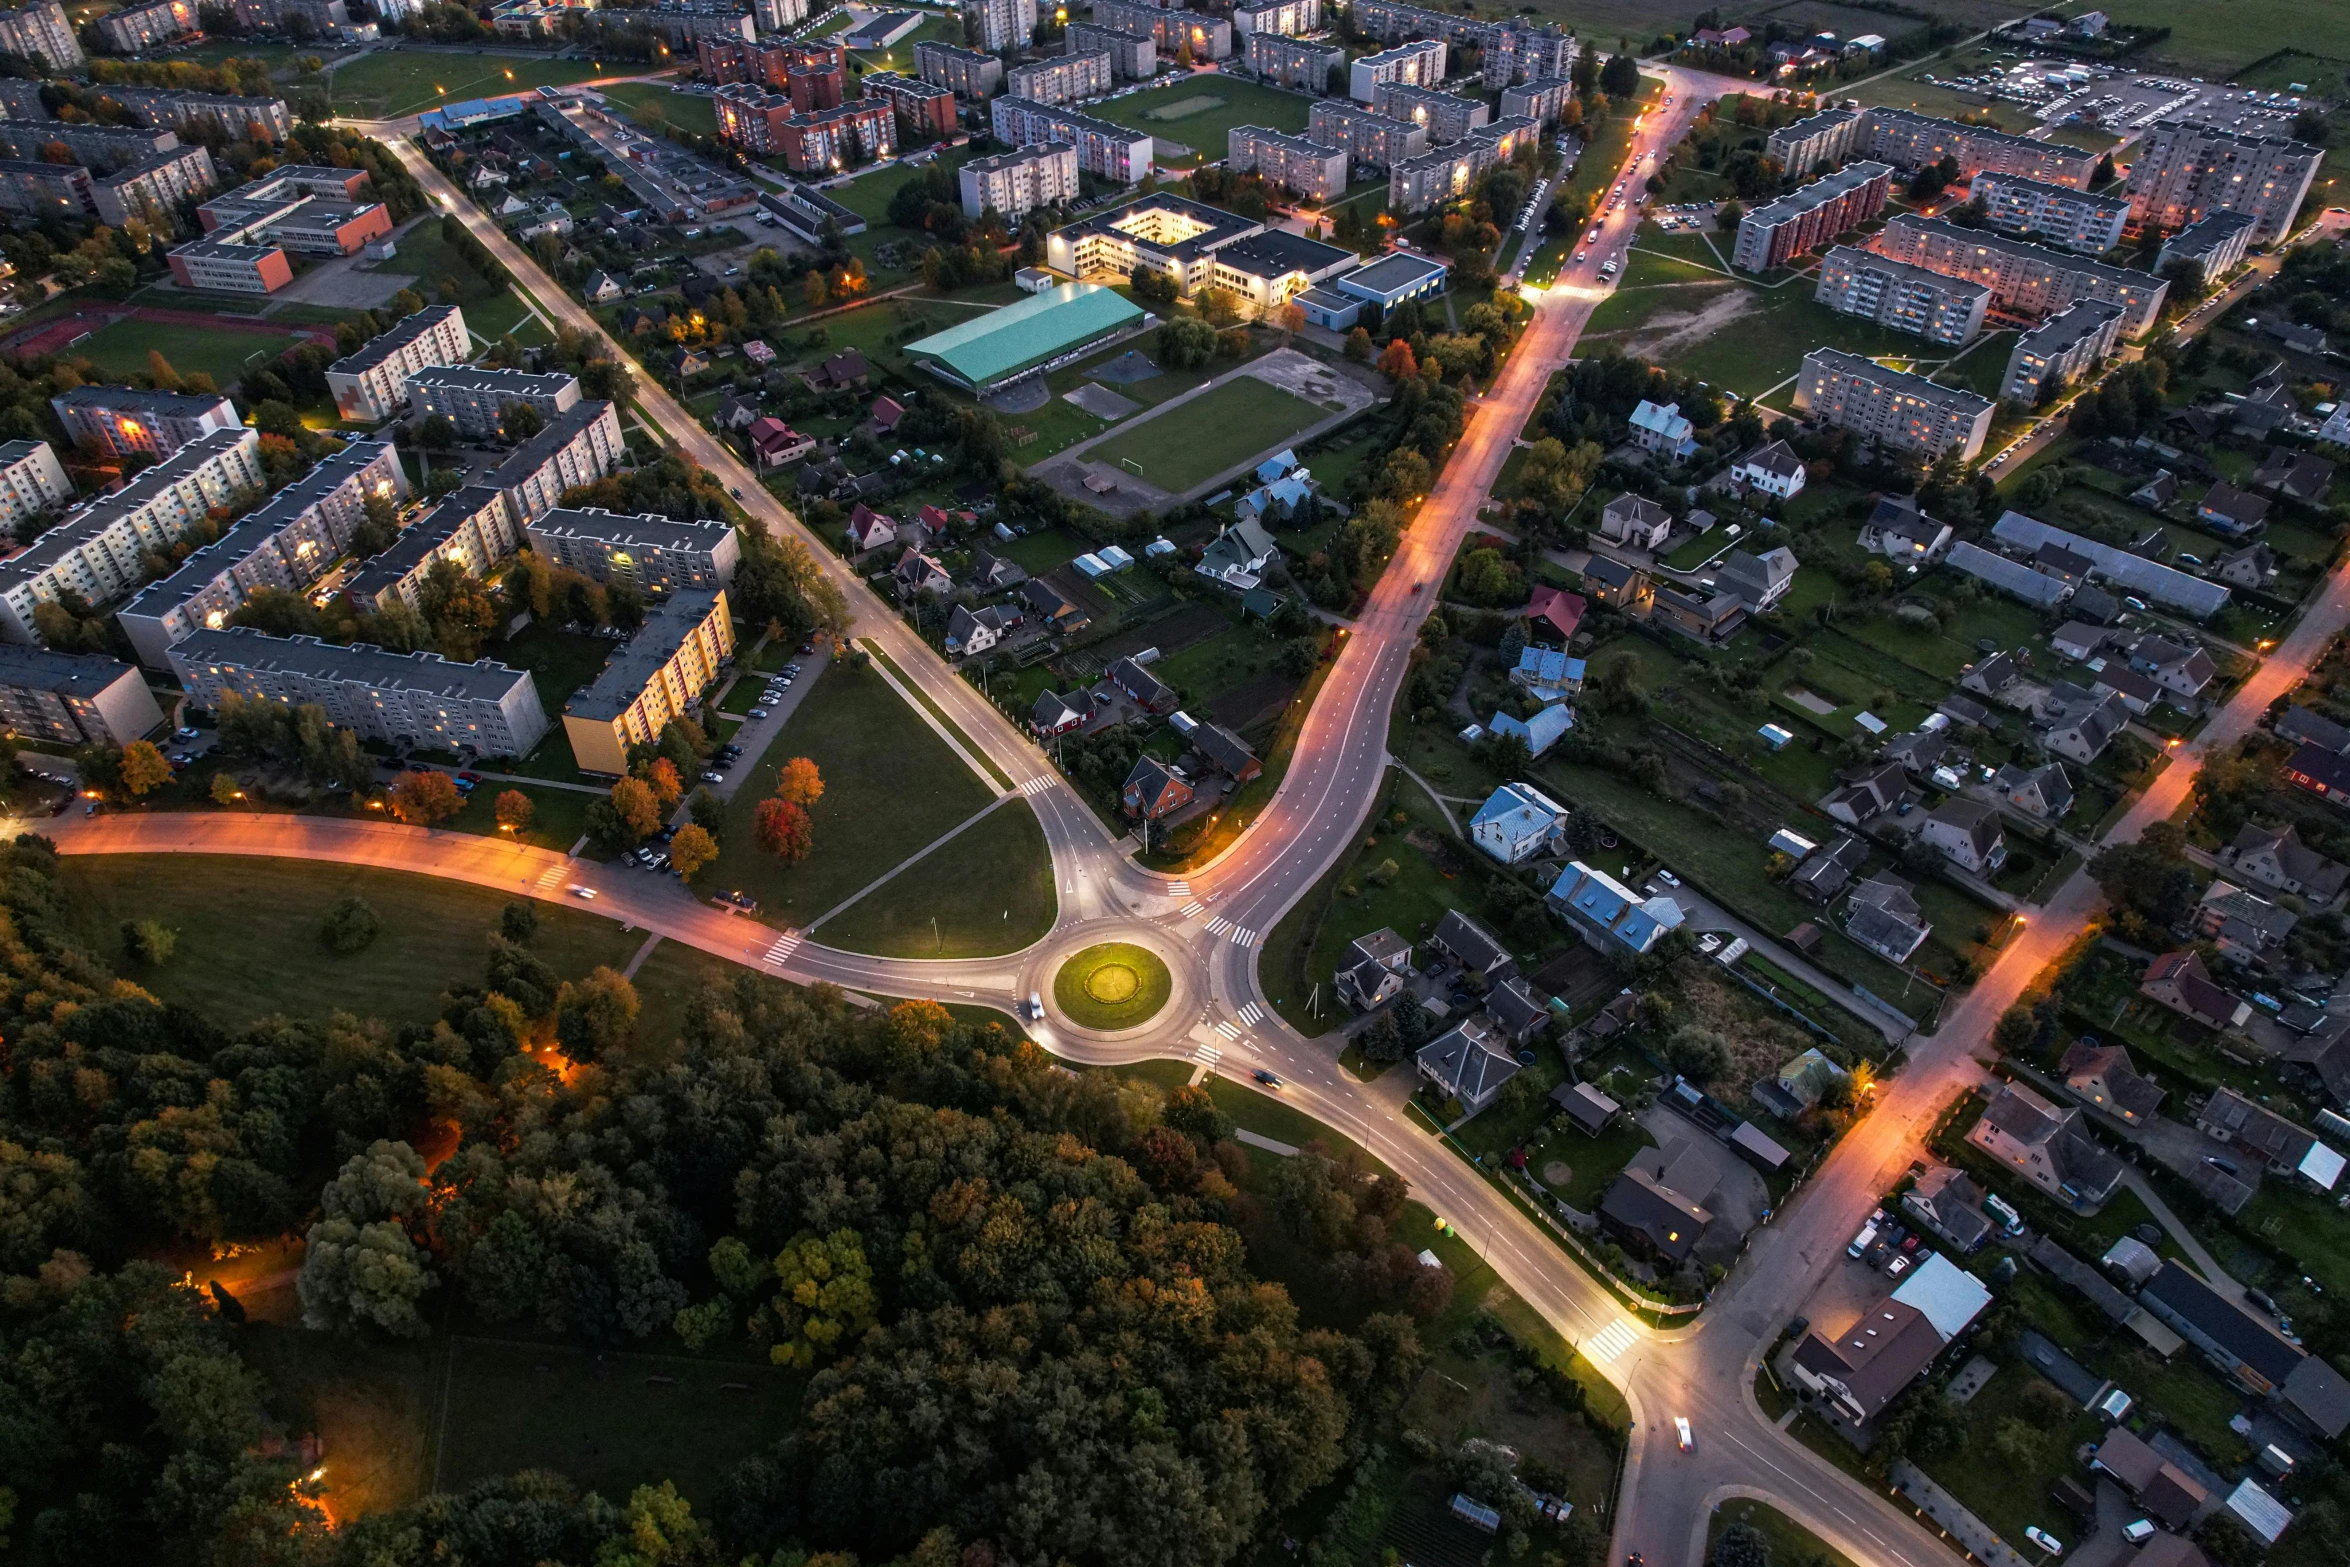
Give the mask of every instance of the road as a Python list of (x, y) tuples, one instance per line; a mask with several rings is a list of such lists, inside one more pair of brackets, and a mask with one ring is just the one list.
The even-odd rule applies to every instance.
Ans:
[[(1136, 940), (1165, 957), (1176, 984), (1168, 1008), (1148, 1025), (1114, 1037), (1087, 1033), (1050, 1014), (1032, 1029), (1056, 1053), (1089, 1063), (1194, 1056), (1244, 1084), (1257, 1066), (1279, 1072), (1296, 1107), (1371, 1148), (1465, 1235), (1494, 1270), (1624, 1391), (1635, 1418), (1614, 1544), (1662, 1567), (1700, 1561), (1711, 1506), (1732, 1494), (1766, 1498), (1858, 1562), (1947, 1567), (1946, 1547), (1902, 1508), (1778, 1431), (1752, 1400), (1757, 1355), (1842, 1256), (1845, 1239), (1911, 1157), (1936, 1112), (1977, 1078), (1995, 1020), (2098, 909), (2098, 890), (2084, 873), (2069, 881), (1930, 1036), (1917, 1036), (1875, 1106), (1755, 1245), (1693, 1328), (1646, 1329), (1494, 1188), (1402, 1115), (1400, 1081), (1358, 1084), (1270, 1010), (1255, 969), (1261, 939), (1353, 845), (1382, 783), (1389, 721), (1435, 581), (1440, 581), (1552, 371), (1566, 361), (1605, 290), (1586, 279), (1629, 244), (1639, 213), (1629, 204), (1601, 217), (1590, 261), (1538, 297), (1531, 322), (1470, 414), (1458, 446), (1342, 645), (1276, 796), (1250, 830), (1211, 864), (1178, 879), (1142, 872), (1020, 732), (951, 671), (649, 376), (640, 376), (642, 414), (650, 425), (734, 489), (755, 522), (777, 537), (801, 537), (846, 594), (857, 636), (878, 647), (1035, 806), (1052, 853), (1061, 902), (1053, 932), (1026, 951), (998, 958), (916, 963), (840, 952), (694, 902), (673, 881), (474, 836), (368, 823), (204, 814), (62, 818), (46, 825), (65, 851), (257, 854), (333, 860), (435, 875), (578, 905), (786, 978), (1017, 1009), (1073, 949), (1107, 939)], [(2296, 630), (2108, 836), (2126, 840), (2177, 808), (2202, 758), (2248, 731), (2270, 700), (2299, 679), (2350, 615), (2350, 567), (2344, 567)], [(459, 214), (549, 317), (601, 339), (601, 327), (409, 146), (399, 152), (435, 203)], [(1625, 173), (1678, 140), (1701, 102), (1747, 84), (1665, 69), (1674, 107), (1648, 113), (1629, 150)], [(1671, 1417), (1693, 1421), (1695, 1451), (1678, 1451)]]

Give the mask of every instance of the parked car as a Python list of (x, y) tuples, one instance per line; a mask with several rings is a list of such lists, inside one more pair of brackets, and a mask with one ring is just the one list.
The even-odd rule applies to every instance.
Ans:
[(2058, 1539), (2035, 1526), (2027, 1526), (2025, 1533), (2028, 1542), (2052, 1556), (2062, 1553), (2063, 1547)]

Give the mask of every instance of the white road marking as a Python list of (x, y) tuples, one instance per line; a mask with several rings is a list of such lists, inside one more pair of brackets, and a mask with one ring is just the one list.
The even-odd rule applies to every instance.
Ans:
[(803, 939), (798, 933), (785, 933), (772, 942), (762, 961), (779, 968), (786, 963)]
[(1187, 880), (1171, 880), (1168, 884), (1167, 891), (1170, 896), (1178, 898), (1189, 898), (1191, 889)]
[(1025, 797), (1034, 797), (1043, 793), (1052, 788), (1057, 780), (1054, 774), (1041, 774), (1029, 779), (1019, 786), (1018, 792)]
[(1193, 1059), (1213, 1069), (1220, 1062), (1223, 1052), (1219, 1048), (1203, 1043), (1196, 1048), (1193, 1054)]
[(1595, 1365), (1605, 1365), (1615, 1360), (1638, 1342), (1638, 1334), (1625, 1320), (1618, 1318), (1584, 1341), (1580, 1347), (1580, 1352)]
[(1259, 938), (1258, 932), (1252, 929), (1237, 927), (1231, 927), (1230, 938), (1234, 944), (1246, 947), (1254, 946)]
[(1187, 918), (1195, 916), (1204, 911), (1206, 906), (1201, 902), (1193, 901), (1182, 908), (1179, 912), (1180, 917)]
[(1231, 922), (1219, 916), (1209, 922), (1205, 928), (1207, 934), (1214, 936), (1222, 936), (1227, 932), (1235, 929)]
[(1242, 1025), (1252, 1027), (1263, 1019), (1265, 1013), (1255, 1002), (1249, 1002), (1241, 1007), (1238, 1015)]
[(1240, 1036), (1241, 1030), (1233, 1024), (1227, 1021), (1220, 1021), (1215, 1026), (1216, 1032), (1228, 1040), (1237, 1040)]

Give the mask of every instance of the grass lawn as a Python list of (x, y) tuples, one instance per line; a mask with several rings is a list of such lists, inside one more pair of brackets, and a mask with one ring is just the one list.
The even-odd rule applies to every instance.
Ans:
[(532, 87), (570, 84), (592, 79), (603, 73), (589, 62), (556, 60), (544, 57), (427, 53), (382, 49), (323, 73), (316, 81), (338, 113), (363, 118), (397, 118), (446, 103), (519, 92)]
[(1897, 333), (1832, 311), (1814, 300), (1808, 279), (1770, 290), (1752, 288), (1753, 306), (1704, 338), (1663, 351), (1660, 362), (1749, 398), (1781, 384), (1797, 373), (1805, 353), (1826, 345), (1859, 354), (1915, 363), (1923, 350), (1929, 364), (1938, 366), (1949, 354), (1916, 337)]
[(339, 1523), (363, 1514), (405, 1506), (429, 1492), (432, 1481), (431, 1432), (443, 1381), (442, 1347), (433, 1341), (401, 1343), (313, 1332), (276, 1322), (256, 1321), (239, 1331), (240, 1356), (271, 1383), (280, 1409), (297, 1429), (317, 1432), (328, 1456), (326, 1505)]
[(1163, 961), (1140, 945), (1112, 942), (1085, 948), (1065, 961), (1053, 977), (1054, 1004), (1078, 1026), (1109, 1032), (1134, 1027), (1152, 1018), (1166, 1003), (1172, 990), (1171, 976)]
[(2072, 1451), (2081, 1443), (2096, 1441), (2104, 1429), (2098, 1417), (2081, 1410), (2021, 1359), (2009, 1359), (1971, 1401), (1950, 1410), (1968, 1432), (1964, 1449), (1920, 1466), (2005, 1541), (2022, 1541), (2026, 1525), (2070, 1534), (2073, 1521), (2048, 1499), (2055, 1478), (2073, 1469)]
[[(77, 929), (96, 952), (117, 959), (123, 920), (157, 918), (180, 933), (175, 956), (157, 968), (125, 967), (128, 976), (166, 1001), (184, 1003), (231, 1027), (273, 1013), (320, 1015), (339, 1010), (403, 1023), (431, 1020), (443, 987), (454, 980), (478, 981), (486, 958), (486, 940), (511, 897), (496, 891), (407, 873), (312, 862), (179, 855), (65, 857), (59, 873)], [(581, 976), (599, 964), (622, 968), (643, 940), (608, 919), (537, 901), (540, 925), (531, 947), (563, 977)], [(365, 898), (381, 919), (381, 933), (366, 950), (346, 957), (322, 945), (318, 930), (328, 908), (349, 894)], [(223, 921), (220, 911), (232, 899), (239, 917)]]
[(1240, 125), (1256, 125), (1291, 134), (1304, 132), (1311, 102), (1306, 97), (1224, 75), (1196, 74), (1179, 79), (1169, 86), (1093, 105), (1087, 110), (1095, 116), (1152, 135), (1156, 140), (1191, 148), (1191, 159), (1170, 158), (1162, 146), (1155, 161), (1179, 164), (1221, 160), (1226, 155), (1229, 130)]
[(178, 372), (209, 374), (222, 390), (232, 389), (256, 353), (272, 360), (300, 344), (301, 340), (281, 333), (244, 330), (232, 325), (208, 328), (125, 319), (103, 328), (69, 349), (69, 355), (88, 358), (100, 369), (116, 377), (147, 373), (150, 351), (160, 350)]
[(518, 836), (523, 843), (566, 852), (584, 833), (587, 807), (598, 797), (575, 790), (536, 787), (486, 778), (467, 800), (464, 810), (443, 825), (453, 829), (488, 835), (501, 832), (495, 818), (495, 802), (500, 793), (517, 789), (533, 802), (534, 811), (529, 827)]
[(717, 126), (713, 100), (707, 96), (679, 92), (664, 84), (656, 82), (616, 83), (602, 90), (607, 97), (633, 109), (651, 108), (667, 123), (701, 134), (716, 136)]
[[(605, 638), (560, 630), (536, 623), (490, 650), (490, 656), (512, 667), (530, 671), (547, 711), (557, 714), (573, 694), (594, 680), (618, 644)], [(581, 779), (565, 729), (557, 722), (527, 757), (505, 765), (501, 770), (527, 776), (572, 781)]]
[(1177, 494), (1288, 440), (1293, 435), (1325, 417), (1327, 411), (1270, 383), (1240, 375), (1175, 409), (1127, 429), (1089, 450), (1090, 459), (1127, 468), (1161, 489)]
[[(808, 678), (817, 682), (730, 800), (721, 840), (722, 854), (707, 884), (742, 889), (761, 902), (766, 919), (796, 926), (812, 921), (990, 803), (992, 794), (874, 672), (846, 663), (810, 664)], [(769, 793), (781, 763), (803, 755), (816, 761), (825, 784), (825, 794), (810, 811), (816, 846), (805, 861), (789, 866), (756, 848), (752, 824), (757, 803)]]
[(1010, 798), (978, 822), (819, 928), (815, 938), (827, 945), (876, 955), (913, 958), (954, 958), (997, 955), (1021, 950), (1050, 932), (1057, 910), (1050, 854), (1034, 812), (1023, 799)]
[(415, 274), (419, 291), (435, 297), (452, 283), (470, 331), (493, 339), (511, 326), (510, 317), (526, 313), (503, 284), (492, 282), (473, 269), (447, 241), (437, 223), (428, 220), (409, 227), (396, 241), (395, 260), (386, 264), (389, 270)]
[(1732, 1524), (1746, 1524), (1763, 1537), (1776, 1567), (1855, 1567), (1849, 1558), (1832, 1548), (1806, 1528), (1766, 1504), (1740, 1498), (1724, 1502), (1715, 1509), (1709, 1522), (1708, 1553)]
[(2225, 6), (2202, 5), (2195, 0), (2120, 0), (2108, 9), (2112, 22), (2131, 26), (2170, 28), (2170, 36), (2148, 49), (2148, 57), (2202, 68), (2200, 73), (2216, 80), (2229, 76), (2288, 41), (2299, 49), (2339, 60), (2350, 56), (2350, 13), (2337, 6), (2308, 7), (2293, 0), (2232, 0)]

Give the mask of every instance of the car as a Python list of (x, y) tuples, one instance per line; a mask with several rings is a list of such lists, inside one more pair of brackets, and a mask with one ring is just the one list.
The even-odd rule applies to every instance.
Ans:
[(1672, 887), (1679, 887), (1682, 883), (1676, 875), (1668, 870), (1660, 869), (1657, 874), (1657, 878), (1666, 885)]
[(764, 719), (769, 716), (769, 710), (761, 706), (754, 706), (747, 710), (747, 717), (754, 720)]
[(1884, 1271), (1888, 1280), (1899, 1280), (1913, 1265), (1913, 1259), (1905, 1254), (1895, 1254), (1888, 1262)]
[(2230, 1175), (2240, 1174), (2239, 1167), (2232, 1161), (2220, 1156), (2206, 1156), (2203, 1161), (2207, 1165)]
[(803, 655), (812, 655), (816, 649), (813, 638), (803, 642), (799, 651)]
[(1268, 1070), (1258, 1069), (1252, 1075), (1255, 1081), (1268, 1088), (1278, 1089), (1283, 1086), (1282, 1079), (1277, 1075)]
[(595, 889), (579, 884), (572, 884), (567, 887), (568, 893), (577, 898), (588, 901), (593, 901), (599, 896)]
[(2148, 604), (2141, 599), (2134, 597), (2125, 597), (2124, 602), (2128, 608), (2141, 612), (2147, 612), (2149, 608)]
[(1848, 1246), (1848, 1257), (1856, 1259), (1861, 1258), (1875, 1243), (1877, 1236), (1877, 1224), (1873, 1221), (1864, 1225)]
[(85, 817), (91, 817), (98, 813), (98, 805), (95, 801), (86, 805), (84, 809), (84, 813)]
[(2141, 1518), (2124, 1525), (2121, 1533), (2125, 1542), (2133, 1546), (2142, 1544), (2157, 1532), (2155, 1525), (2149, 1519)]
[(2028, 1542), (2052, 1556), (2062, 1553), (2063, 1545), (2053, 1536), (2035, 1526), (2027, 1526), (2025, 1533)]
[(2274, 1300), (2263, 1291), (2256, 1288), (2247, 1287), (2244, 1291), (2244, 1298), (2255, 1306), (2273, 1316), (2281, 1315)]
[(1573, 258), (1573, 264), (1579, 265), (1585, 262), (1588, 258), (1588, 251), (1578, 251)]
[(199, 731), (192, 727), (183, 726), (174, 731), (174, 738), (181, 741), (192, 741), (199, 738)]
[(482, 775), (478, 772), (470, 769), (461, 771), (456, 775), (459, 781), (476, 784), (482, 782)]
[(1683, 1416), (1676, 1416), (1673, 1421), (1680, 1450), (1684, 1452), (1694, 1451), (1694, 1442), (1692, 1430), (1688, 1419)]
[(725, 774), (719, 771), (706, 769), (701, 773), (701, 781), (714, 784), (721, 784), (725, 782)]
[(1586, 243), (1597, 243), (1602, 237), (1602, 227), (1594, 226), (1587, 235)]

